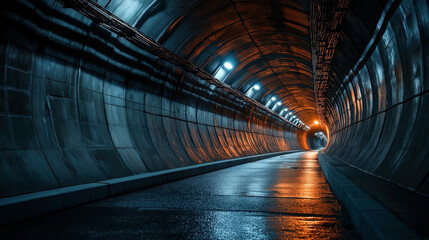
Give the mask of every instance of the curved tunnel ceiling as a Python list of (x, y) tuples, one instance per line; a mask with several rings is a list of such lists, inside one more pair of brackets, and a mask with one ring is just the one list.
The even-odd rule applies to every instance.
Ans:
[[(115, 1), (115, 5), (108, 3), (106, 8), (115, 14), (151, 37), (169, 49), (204, 69), (210, 73), (214, 73), (217, 67), (225, 61), (231, 61), (235, 67), (224, 82), (244, 93), (255, 84), (259, 84), (261, 88), (252, 98), (264, 104), (273, 96), (306, 124), (317, 119), (313, 88), (310, 38), (309, 31), (310, 27), (309, 14), (310, 0), (294, 1), (183, 1), (154, 1), (148, 4), (130, 0)], [(278, 112), (283, 108), (277, 108)]]
[[(185, 68), (175, 64), (161, 54), (156, 54), (146, 45), (142, 46), (129, 41), (129, 32), (110, 31), (108, 18), (89, 18), (78, 12), (94, 2), (90, 0), (16, 0), (4, 5), (1, 16), (6, 25), (0, 35), (0, 136), (0, 197), (22, 194), (215, 161), (299, 149), (308, 149), (307, 137), (317, 130), (328, 130), (329, 141), (325, 152), (355, 167), (423, 194), (429, 194), (429, 124), (429, 79), (428, 75), (429, 5), (426, 0), (372, 0), (350, 1), (339, 28), (335, 29), (335, 48), (327, 70), (326, 115), (328, 127), (314, 123), (317, 116), (313, 88), (314, 53), (309, 39), (314, 30), (314, 8), (310, 8), (310, 1), (206, 1), (100, 0), (96, 2), (157, 42), (155, 47), (165, 47), (206, 71), (200, 71), (186, 61)], [(274, 95), (312, 129), (307, 132), (286, 122), (277, 115), (244, 97), (206, 74), (213, 74), (226, 60), (235, 66), (224, 82), (245, 94), (257, 82), (262, 88), (251, 97), (263, 104)], [(316, 1), (325, 5), (336, 1), (327, 0)], [(321, 27), (327, 22), (316, 19)]]

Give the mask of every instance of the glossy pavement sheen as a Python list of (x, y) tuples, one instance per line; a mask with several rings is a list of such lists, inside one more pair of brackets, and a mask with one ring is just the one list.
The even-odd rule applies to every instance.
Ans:
[[(0, 37), (0, 197), (5, 197), (192, 165), (200, 163), (281, 151), (307, 149), (306, 133), (265, 114), (258, 113), (239, 98), (234, 97), (187, 72), (177, 68), (140, 49), (74, 10), (54, 0), (1, 1), (3, 27)], [(429, 5), (427, 0), (361, 0), (351, 2), (338, 29), (339, 37), (330, 67), (327, 95), (327, 128), (323, 128), (329, 136), (328, 153), (351, 165), (423, 194), (429, 194), (429, 123), (429, 63)], [(264, 105), (273, 96), (314, 130), (317, 117), (314, 101), (311, 40), (310, 5), (318, 0), (267, 0), (243, 1), (233, 0), (145, 1), (123, 0), (98, 0), (98, 4), (179, 56), (211, 74), (226, 60), (235, 66), (224, 82), (244, 94), (255, 84), (260, 84), (260, 90), (251, 97)], [(278, 107), (274, 111), (280, 113), (282, 108)]]
[(342, 213), (340, 207), (326, 182), (317, 160), (317, 152), (311, 151), (283, 155), (190, 178), (122, 196), (101, 201), (0, 229), (0, 239), (149, 239), (176, 239), (180, 238), (195, 239), (259, 239), (324, 238), (349, 239), (358, 238), (356, 233)]

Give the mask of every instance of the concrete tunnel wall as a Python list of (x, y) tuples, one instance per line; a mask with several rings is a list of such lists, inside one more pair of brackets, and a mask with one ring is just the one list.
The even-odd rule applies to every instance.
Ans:
[[(204, 162), (271, 152), (308, 148), (306, 133), (247, 107), (244, 101), (232, 97), (219, 89), (213, 89), (205, 82), (172, 66), (137, 48), (71, 9), (64, 8), (56, 1), (18, 0), (2, 4), (2, 22), (7, 23), (1, 35), (0, 54), (0, 134), (0, 197), (56, 188), (141, 173), (196, 164)], [(428, 70), (429, 4), (423, 0), (397, 0), (393, 1), (352, 1), (344, 17), (341, 34), (331, 66), (328, 109), (329, 144), (326, 152), (362, 170), (425, 194), (429, 194), (429, 141)], [(190, 57), (195, 64), (211, 72), (218, 53), (215, 43), (196, 45), (189, 45), (192, 34), (183, 32), (187, 26), (182, 24), (173, 32), (176, 7), (167, 8), (172, 12), (149, 10), (158, 7), (143, 3), (137, 6), (121, 5), (121, 1), (105, 1), (97, 2), (178, 54), (184, 48), (194, 51)], [(144, 17), (155, 14), (161, 15), (156, 18)]]
[[(428, 2), (420, 0), (412, 1), (404, 0), (402, 1), (387, 1), (392, 6), (367, 8), (357, 1), (352, 1), (352, 5), (345, 16), (343, 31), (337, 47), (331, 70), (330, 103), (328, 118), (330, 133), (330, 142), (326, 152), (362, 170), (389, 180), (408, 188), (429, 195), (429, 126), (428, 122), (429, 118), (429, 17)], [(369, 21), (374, 16), (381, 15), (381, 21)], [(371, 11), (378, 13), (371, 15)], [(362, 8), (368, 9), (362, 12)]]
[[(79, 184), (213, 161), (266, 153), (306, 148), (305, 140), (296, 135), (303, 131), (279, 121), (248, 107), (244, 101), (232, 97), (219, 89), (213, 89), (205, 82), (170, 65), (139, 49), (84, 17), (72, 9), (65, 8), (56, 1), (21, 0), (2, 3), (2, 22), (6, 23), (1, 35), (0, 57), (0, 197), (4, 197)], [(150, 33), (161, 31), (165, 26), (160, 22)]]

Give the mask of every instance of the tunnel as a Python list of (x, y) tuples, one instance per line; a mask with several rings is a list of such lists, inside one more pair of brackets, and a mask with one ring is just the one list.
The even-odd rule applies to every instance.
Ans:
[[(335, 209), (331, 216), (322, 219), (341, 218), (353, 233), (329, 238), (372, 239), (428, 239), (429, 187), (429, 2), (424, 0), (170, 0), (17, 0), (1, 2), (0, 75), (0, 199), (0, 238), (26, 239), (22, 229), (41, 229), (39, 224), (74, 219), (83, 204), (93, 204), (128, 193), (156, 187), (178, 192), (176, 180), (189, 181), (194, 177), (217, 185), (231, 178), (228, 186), (238, 184), (236, 174), (217, 178), (219, 170), (248, 176), (250, 188), (259, 190), (258, 169), (267, 177), (275, 177), (279, 182), (261, 191), (279, 198), (289, 198), (280, 193), (296, 180), (281, 184), (295, 174), (302, 175), (314, 170), (321, 172), (301, 179), (309, 180), (306, 186), (319, 195), (298, 195), (304, 198), (318, 198), (325, 194), (336, 207), (312, 207), (308, 213), (295, 213), (301, 218), (319, 209)], [(268, 234), (252, 232), (250, 227), (228, 236), (230, 228), (191, 237), (195, 239), (226, 239), (325, 238), (307, 229), (304, 235), (285, 235), (288, 230)], [(147, 235), (141, 239), (154, 238), (187, 239), (189, 235), (164, 235)], [(95, 236), (66, 234), (71, 239), (109, 239)], [(139, 238), (126, 235), (108, 235), (114, 239)], [(291, 228), (286, 222), (278, 220), (273, 226)], [(60, 212), (77, 206), (75, 215)], [(178, 226), (166, 224), (164, 233)], [(270, 214), (278, 214), (276, 208), (269, 207)], [(287, 192), (298, 194), (301, 187)], [(269, 167), (276, 162), (280, 170)], [(152, 225), (142, 225), (141, 229), (150, 229)], [(185, 183), (198, 188), (193, 181)], [(326, 216), (324, 211), (315, 217)]]

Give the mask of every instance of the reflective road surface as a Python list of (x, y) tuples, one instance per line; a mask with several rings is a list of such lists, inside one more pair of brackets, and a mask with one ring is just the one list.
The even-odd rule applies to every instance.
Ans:
[(347, 217), (343, 214), (328, 185), (317, 161), (317, 151), (287, 154), (202, 175), (117, 197), (101, 201), (9, 226), (0, 229), (0, 239), (177, 239), (289, 239), (300, 238), (323, 239), (359, 239), (358, 235)]

